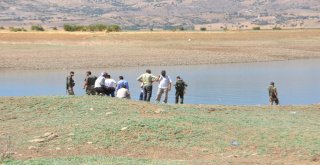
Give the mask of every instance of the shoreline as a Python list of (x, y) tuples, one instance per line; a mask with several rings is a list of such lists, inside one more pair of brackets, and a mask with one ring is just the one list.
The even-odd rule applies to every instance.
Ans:
[(17, 68), (1, 68), (0, 66), (0, 72), (8, 72), (13, 71), (11, 72), (22, 71), (67, 71), (69, 72), (71, 70), (87, 70), (106, 69), (112, 69), (131, 68), (140, 68), (145, 67), (143, 68), (162, 67), (179, 67), (198, 66), (217, 65), (228, 65), (247, 64), (254, 64), (265, 63), (284, 62), (302, 61), (313, 60), (319, 60), (320, 58), (320, 57), (316, 57), (314, 58), (302, 58), (294, 59), (280, 60), (260, 61), (240, 62), (232, 62), (218, 63), (198, 64), (186, 64), (178, 65), (174, 64), (170, 65), (149, 65), (129, 66), (114, 66), (102, 67), (80, 68), (47, 68), (43, 69), (35, 68), (23, 68), (25, 69)]
[[(264, 109), (272, 107), (274, 111), (275, 110), (280, 109), (288, 111), (292, 108), (315, 107), (316, 107), (320, 106), (320, 105), (320, 103), (302, 104), (295, 104), (275, 105), (263, 104), (247, 105), (243, 105), (215, 104), (190, 104), (186, 103), (184, 104), (179, 104), (169, 103), (163, 104), (152, 102), (148, 102), (135, 99), (127, 99), (129, 100), (124, 100), (130, 102), (137, 104), (147, 104), (155, 106), (180, 106), (184, 107), (203, 108), (219, 107), (236, 108), (262, 108)], [(104, 97), (98, 96), (89, 96), (84, 94), (84, 95), (69, 96), (67, 95), (57, 95), (37, 96), (0, 96), (0, 100), (3, 99), (9, 100), (14, 99), (12, 100), (21, 99), (50, 99), (48, 98), (55, 99), (86, 99), (84, 98), (90, 99), (94, 98), (101, 99), (99, 98), (111, 99), (120, 101), (124, 99), (122, 99), (114, 97), (114, 98), (109, 97), (105, 96)]]

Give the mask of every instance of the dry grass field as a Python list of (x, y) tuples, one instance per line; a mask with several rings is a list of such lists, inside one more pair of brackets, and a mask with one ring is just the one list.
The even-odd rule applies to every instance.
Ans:
[(19, 70), (23, 69), (76, 69), (131, 66), (154, 66), (177, 65), (187, 65), (229, 63), (254, 62), (314, 58), (320, 58), (320, 30), (295, 30), (267, 31), (263, 31), (217, 32), (131, 32), (109, 33), (79, 33), (57, 32), (21, 32), (17, 33), (4, 31), (0, 32), (0, 70), (13, 69)]

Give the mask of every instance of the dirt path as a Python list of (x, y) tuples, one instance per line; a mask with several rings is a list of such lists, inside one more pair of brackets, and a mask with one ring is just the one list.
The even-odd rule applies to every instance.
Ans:
[(183, 65), (231, 63), (271, 61), (312, 58), (320, 58), (320, 30), (306, 30), (286, 31), (254, 31), (232, 32), (132, 32), (110, 33), (77, 33), (55, 32), (24, 32), (19, 33), (7, 32), (0, 32), (0, 70), (11, 69), (21, 70), (30, 69), (79, 69), (109, 67), (138, 66), (150, 66)]

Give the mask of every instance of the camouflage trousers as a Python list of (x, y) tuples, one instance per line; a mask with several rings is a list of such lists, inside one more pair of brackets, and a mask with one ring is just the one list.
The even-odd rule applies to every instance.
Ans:
[(68, 95), (75, 95), (74, 92), (73, 87), (69, 87), (68, 90)]
[(96, 92), (94, 86), (93, 85), (91, 86), (87, 86), (86, 89), (86, 94), (89, 95), (96, 95)]
[(277, 106), (279, 104), (279, 100), (277, 96), (270, 96), (269, 99), (270, 97), (269, 102), (270, 100), (270, 105), (276, 104)]

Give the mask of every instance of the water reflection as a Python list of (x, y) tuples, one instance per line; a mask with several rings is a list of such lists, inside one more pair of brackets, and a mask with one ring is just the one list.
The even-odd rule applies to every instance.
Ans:
[[(320, 60), (299, 60), (295, 61), (288, 61), (260, 63), (207, 65), (191, 66), (149, 67), (156, 76), (160, 73), (164, 68), (174, 81), (177, 75), (181, 76), (188, 84), (187, 93), (185, 97), (185, 103), (194, 104), (215, 104), (238, 105), (247, 105), (268, 104), (268, 97), (267, 88), (271, 80), (274, 81), (278, 89), (280, 101), (281, 105), (296, 104), (311, 104), (320, 102), (320, 78), (319, 74), (320, 66)], [(53, 71), (0, 71), (1, 75), (0, 80), (0, 96), (33, 96), (62, 95), (66, 95), (65, 85), (66, 77), (69, 73), (69, 70), (57, 70)], [(138, 100), (140, 91), (140, 84), (135, 80), (140, 74), (145, 72), (146, 67), (133, 67), (129, 68), (115, 68), (91, 69), (92, 73), (98, 76), (101, 71), (107, 71), (116, 80), (118, 80), (118, 76), (122, 75), (129, 81), (132, 98)], [(84, 91), (82, 88), (86, 70), (75, 70), (75, 80), (76, 84), (75, 91), (76, 95), (84, 95)], [(172, 90), (169, 95), (169, 103), (174, 103), (174, 96), (175, 90)], [(157, 88), (157, 82), (154, 86), (152, 99), (155, 100)]]

